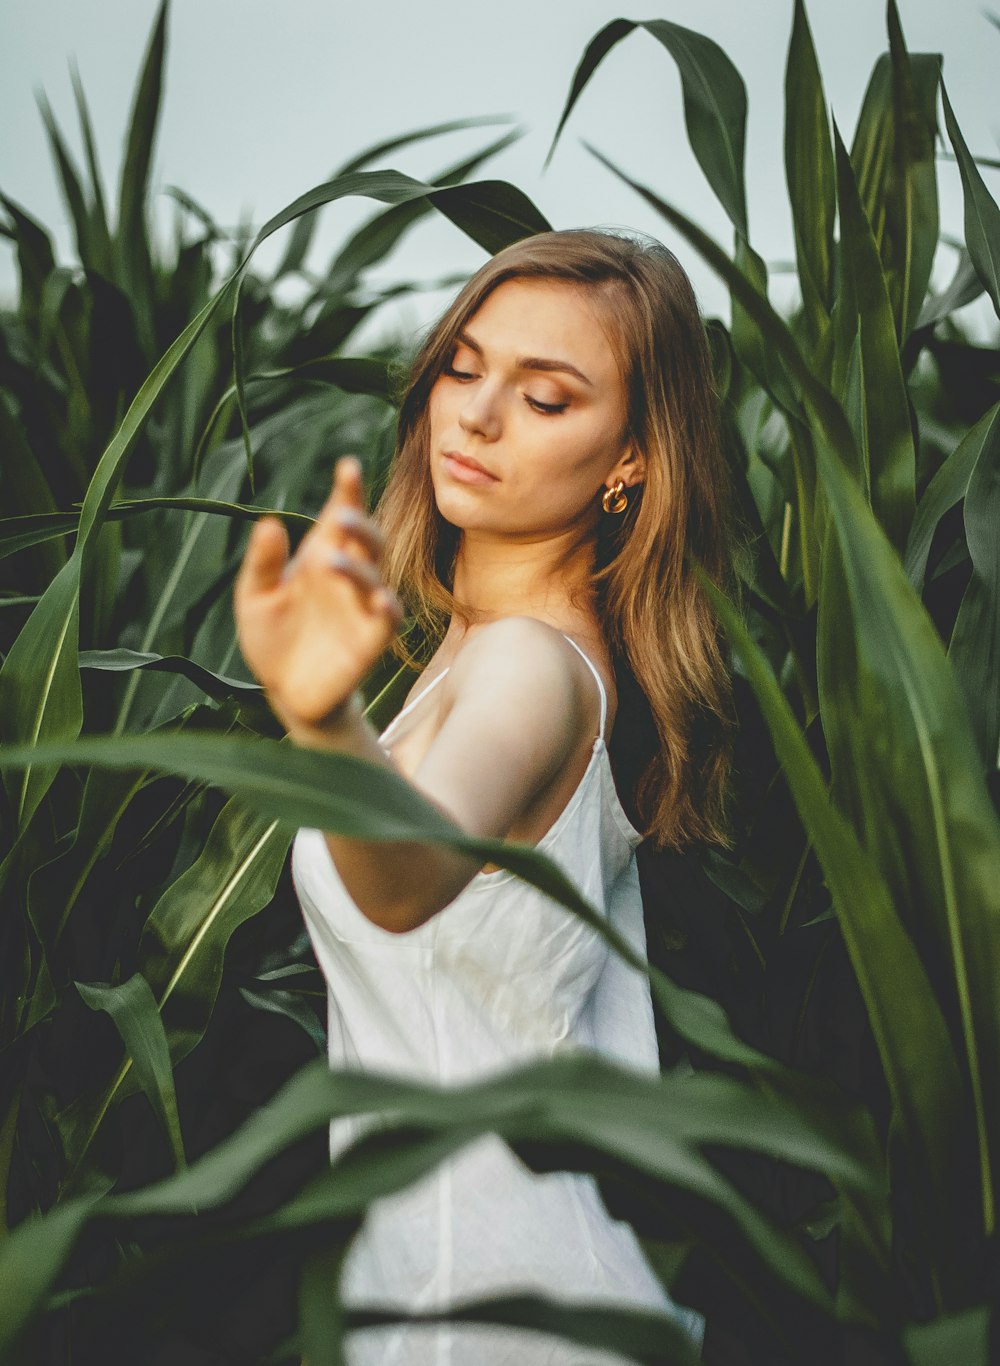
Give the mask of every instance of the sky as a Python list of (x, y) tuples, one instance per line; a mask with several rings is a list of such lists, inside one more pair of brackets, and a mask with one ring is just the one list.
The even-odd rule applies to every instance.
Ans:
[[(687, 145), (678, 72), (667, 52), (643, 30), (632, 33), (605, 58), (571, 117), (549, 168), (542, 168), (577, 64), (591, 38), (613, 18), (664, 18), (711, 36), (740, 69), (748, 89), (747, 170), (751, 241), (775, 270), (771, 295), (780, 306), (791, 299), (791, 280), (779, 268), (793, 256), (783, 166), (783, 79), (793, 0), (663, 0), (649, 10), (628, 11), (607, 0), (504, 0), (503, 5), (456, 5), (438, 0), (281, 0), (171, 0), (165, 82), (154, 172), (154, 202), (157, 219), (167, 225), (175, 212), (165, 187), (179, 186), (226, 226), (248, 218), (257, 226), (369, 144), (435, 122), (470, 116), (506, 116), (507, 121), (437, 137), (389, 156), (383, 164), (426, 180), (516, 125), (524, 135), (477, 174), (511, 181), (531, 197), (554, 227), (601, 225), (637, 229), (667, 241), (688, 268), (705, 315), (729, 316), (724, 288), (645, 203), (584, 148), (588, 141), (624, 171), (679, 207), (729, 248), (732, 234)], [(36, 96), (43, 89), (72, 146), (79, 147), (68, 67), (75, 58), (90, 103), (106, 187), (113, 196), (134, 84), (156, 12), (156, 0), (4, 0), (0, 29), (0, 188), (50, 228), (63, 260), (72, 260), (72, 238), (57, 187)], [(910, 51), (940, 51), (951, 100), (970, 147), (979, 155), (997, 157), (1000, 112), (994, 94), (1000, 35), (978, 0), (898, 0)], [(872, 65), (886, 45), (884, 4), (877, 0), (806, 0), (828, 100), (849, 144)], [(413, 231), (369, 280), (376, 289), (406, 279), (433, 280), (480, 266), (486, 253), (436, 214)], [(310, 265), (320, 267), (376, 205), (359, 199), (325, 209)], [(392, 323), (416, 331), (442, 310), (449, 293), (422, 293), (393, 311)], [(953, 164), (941, 161), (942, 229), (956, 235), (962, 228), (961, 190)], [(17, 282), (13, 253), (0, 239), (0, 301), (11, 302)], [(281, 233), (261, 250), (261, 265), (274, 264), (284, 245)], [(940, 253), (937, 278), (943, 285), (953, 257)], [(1000, 173), (987, 171), (988, 184), (1000, 195)]]

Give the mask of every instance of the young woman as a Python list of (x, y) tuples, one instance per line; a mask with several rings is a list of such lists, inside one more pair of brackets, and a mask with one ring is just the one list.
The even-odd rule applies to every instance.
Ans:
[[(352, 457), (337, 461), (331, 495), (293, 557), (281, 521), (267, 516), (254, 525), (234, 591), (240, 648), (292, 739), (392, 768), (472, 835), (529, 842), (554, 860), (641, 953), (645, 942), (635, 849), (645, 835), (657, 847), (721, 838), (730, 690), (714, 619), (690, 564), (694, 559), (717, 581), (727, 581), (727, 501), (706, 338), (687, 276), (664, 246), (594, 229), (542, 233), (505, 248), (475, 274), (428, 335), (414, 362), (400, 413), (397, 452), (375, 517), (366, 516), (360, 466)], [(508, 872), (443, 847), (373, 842), (302, 828), (294, 839), (292, 873), (319, 962), (327, 979), (330, 1062), (456, 1084), (567, 1048), (595, 1048), (622, 1064), (655, 1072), (659, 1066), (648, 985), (576, 917)], [(402, 1192), (375, 1202), (344, 1266), (345, 1302), (424, 1308), (517, 1290), (587, 1301), (623, 1301), (677, 1315), (700, 1343), (702, 1317), (673, 1303), (649, 1268), (631, 1226), (609, 1216), (593, 1178), (575, 1173), (535, 1174), (489, 1134)], [(400, 1326), (353, 1333), (349, 1361), (404, 1366), (576, 1366), (625, 1360), (525, 1331), (480, 1325)], [(408, 701), (382, 736), (364, 718), (357, 687), (388, 646), (408, 657), (399, 635), (404, 608), (435, 649)], [(622, 679), (635, 680), (659, 738), (636, 792), (637, 829), (617, 794), (607, 748)], [(331, 1124), (331, 1156), (359, 1130), (356, 1123)]]

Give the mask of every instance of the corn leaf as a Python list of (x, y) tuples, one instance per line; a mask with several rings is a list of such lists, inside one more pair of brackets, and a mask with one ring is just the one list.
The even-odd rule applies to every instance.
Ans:
[(834, 158), (825, 96), (811, 32), (802, 0), (795, 0), (794, 17), (785, 75), (785, 167), (795, 239), (796, 257), (804, 310), (814, 348), (818, 346), (827, 329), (833, 302), (833, 233), (836, 208)]
[(904, 1335), (908, 1366), (947, 1366), (960, 1362), (965, 1366), (989, 1366), (990, 1356), (991, 1306), (977, 1305), (957, 1313), (939, 1316), (927, 1323), (907, 1325)]
[(117, 279), (133, 306), (137, 328), (147, 356), (155, 355), (153, 270), (146, 213), (152, 159), (161, 100), (168, 0), (161, 0), (139, 79), (134, 95), (120, 179), (115, 247), (117, 255)]
[(940, 57), (935, 54), (906, 54), (895, 6), (890, 3), (888, 10), (890, 49), (876, 64), (866, 93), (851, 149), (851, 158), (864, 212), (871, 225), (887, 279), (900, 345), (905, 341), (921, 310), (937, 241), (938, 219), (934, 148), (937, 92), (940, 80)]
[(210, 697), (220, 700), (235, 691), (256, 694), (262, 693), (259, 684), (214, 673), (184, 656), (165, 656), (118, 647), (110, 650), (80, 651), (79, 668), (117, 673), (137, 670), (149, 670), (186, 677)]
[(788, 325), (777, 313), (753, 280), (694, 222), (647, 187), (632, 179), (594, 148), (585, 143), (592, 154), (625, 183), (629, 185), (680, 233), (727, 285), (734, 299), (752, 320), (759, 333), (762, 344), (770, 348), (784, 365), (790, 381), (801, 393), (803, 406), (826, 440), (860, 481), (863, 474), (857, 447), (842, 406), (809, 365)]
[(957, 160), (963, 186), (966, 245), (979, 278), (991, 299), (995, 310), (1000, 316), (1000, 209), (990, 194), (969, 151), (956, 119), (946, 90), (942, 83), (942, 99), (946, 125)]
[(459, 1087), (436, 1087), (363, 1072), (331, 1072), (325, 1057), (307, 1065), (239, 1131), (182, 1172), (141, 1191), (66, 1200), (45, 1215), (26, 1219), (0, 1246), (0, 1354), (6, 1353), (40, 1305), (89, 1217), (116, 1221), (170, 1214), (186, 1216), (216, 1208), (235, 1196), (268, 1159), (337, 1116), (371, 1116), (379, 1132), (363, 1135), (326, 1170), (277, 1211), (249, 1225), (248, 1233), (303, 1227), (358, 1214), (377, 1196), (402, 1188), (480, 1133), (495, 1132), (511, 1143), (529, 1140), (536, 1155), (548, 1147), (552, 1169), (565, 1165), (568, 1140), (575, 1148), (608, 1155), (642, 1181), (685, 1189), (725, 1209), (743, 1238), (784, 1282), (813, 1303), (830, 1307), (830, 1295), (803, 1248), (753, 1207), (701, 1154), (706, 1143), (783, 1153), (789, 1159), (845, 1173), (853, 1187), (877, 1197), (879, 1184), (865, 1161), (853, 1165), (840, 1145), (821, 1138), (806, 1119), (791, 1119), (784, 1105), (724, 1076), (646, 1078), (616, 1067), (587, 1050), (575, 1050), (560, 1057), (531, 1063), (494, 1078)]
[[(343, 175), (364, 169), (373, 162), (417, 142), (452, 132), (480, 126), (512, 121), (512, 116), (498, 116), (486, 115), (451, 120), (426, 126), (376, 143), (350, 159), (332, 172), (330, 179), (334, 180)], [(276, 281), (284, 276), (301, 270), (312, 244), (318, 222), (318, 216), (310, 215), (297, 220), (289, 236), (288, 246), (272, 279)]]
[(569, 115), (597, 67), (612, 48), (636, 28), (643, 28), (671, 54), (681, 75), (686, 126), (691, 147), (709, 183), (740, 236), (748, 237), (744, 168), (745, 136), (747, 105), (745, 85), (728, 56), (716, 43), (696, 32), (665, 20), (633, 21), (618, 18), (605, 26), (591, 41), (578, 66), (545, 163), (548, 164)]
[(135, 973), (129, 980), (113, 987), (106, 984), (73, 982), (82, 998), (91, 1009), (105, 1011), (110, 1016), (119, 1032), (142, 1087), (162, 1124), (173, 1154), (176, 1171), (187, 1165), (177, 1106), (177, 1102), (166, 1034), (155, 999), (148, 983), (141, 973)]
[(838, 793), (865, 847), (880, 867), (907, 931), (924, 946), (931, 938), (936, 988), (946, 987), (956, 1013), (970, 1079), (979, 1150), (982, 1228), (992, 1230), (995, 1215), (992, 1171), (1000, 1129), (1000, 1018), (995, 1006), (1000, 988), (1000, 825), (987, 793), (967, 709), (939, 636), (862, 496), (835, 456), (819, 445), (820, 474), (836, 529), (837, 549), (828, 556), (831, 581), (823, 591), (820, 616), (821, 708)]
[(991, 771), (1000, 768), (1000, 664), (1000, 464), (1000, 446), (995, 418), (990, 430), (992, 439), (984, 443), (965, 490), (964, 519), (967, 544), (972, 563), (972, 576), (966, 588), (949, 643), (948, 657), (961, 682), (984, 766)]
[(90, 240), (96, 269), (101, 271), (110, 281), (113, 273), (113, 252), (102, 179), (98, 162), (95, 139), (87, 101), (75, 62), (71, 66), (71, 78), (90, 179), (90, 187), (92, 199)]
[(972, 475), (983, 453), (1000, 445), (1000, 403), (993, 406), (965, 435), (929, 483), (918, 505), (907, 543), (905, 558), (905, 569), (910, 582), (918, 593), (922, 590), (934, 534), (941, 519), (949, 510), (965, 498)]
[[(823, 869), (843, 937), (857, 977), (910, 1160), (912, 1176), (923, 1193), (925, 1220), (920, 1239), (929, 1262), (946, 1278), (962, 1243), (964, 1226), (956, 1217), (953, 1190), (960, 1148), (956, 1149), (956, 1115), (962, 1111), (963, 1091), (946, 1026), (921, 960), (897, 913), (885, 879), (829, 797), (820, 770), (759, 647), (755, 645), (731, 604), (708, 584), (708, 589), (761, 707), (800, 816)], [(892, 974), (879, 970), (884, 963), (892, 963)]]
[[(14, 642), (0, 668), (0, 734), (5, 742), (26, 741), (30, 744), (67, 738), (79, 733), (84, 718), (77, 661), (79, 634), (79, 561), (71, 557), (53, 579)], [(3, 775), (18, 827), (26, 827), (55, 776), (57, 768), (29, 765), (18, 776)]]
[(894, 109), (895, 194), (889, 203), (898, 243), (896, 269), (890, 276), (890, 289), (900, 342), (906, 342), (919, 317), (928, 287), (939, 234), (939, 218), (935, 145), (937, 130), (936, 110), (941, 61), (940, 55), (918, 55), (912, 58), (906, 48), (896, 0), (888, 0), (887, 13)]
[(836, 156), (841, 229), (839, 249), (840, 281), (836, 305), (836, 338), (835, 383), (846, 382), (847, 358), (856, 342), (857, 349), (860, 407), (855, 434), (862, 452), (873, 510), (893, 543), (902, 548), (914, 516), (916, 461), (907, 393), (901, 365), (888, 289), (872, 232), (858, 194), (850, 160), (835, 127)]

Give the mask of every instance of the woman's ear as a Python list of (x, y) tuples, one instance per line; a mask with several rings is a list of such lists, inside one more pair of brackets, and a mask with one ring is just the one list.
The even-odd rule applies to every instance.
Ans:
[(625, 482), (627, 488), (643, 482), (646, 476), (646, 463), (644, 455), (631, 441), (626, 448), (621, 459), (610, 473), (609, 478), (612, 484), (620, 478)]

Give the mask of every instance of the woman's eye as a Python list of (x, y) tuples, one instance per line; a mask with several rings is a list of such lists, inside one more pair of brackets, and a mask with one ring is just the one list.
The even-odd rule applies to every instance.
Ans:
[[(546, 415), (552, 415), (562, 412), (569, 406), (568, 402), (549, 404), (525, 395), (525, 401), (535, 410)], [(454, 364), (447, 364), (443, 370), (443, 374), (461, 381), (471, 380), (478, 377), (473, 373), (462, 371), (456, 368)]]

